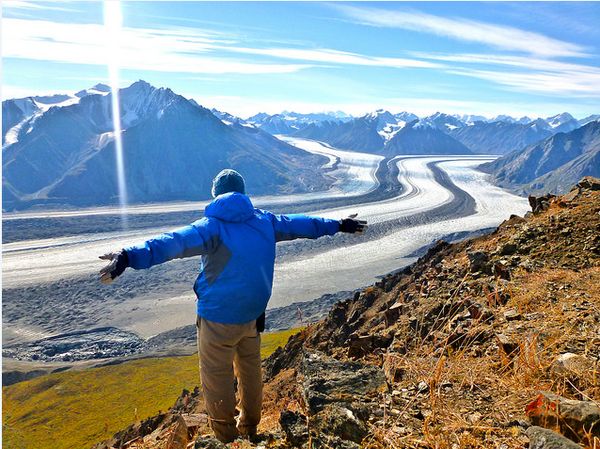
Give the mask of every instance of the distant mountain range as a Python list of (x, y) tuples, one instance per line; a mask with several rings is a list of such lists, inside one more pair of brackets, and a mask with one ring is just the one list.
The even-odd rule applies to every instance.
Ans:
[[(595, 129), (600, 114), (577, 121), (568, 112), (543, 119), (471, 116), (461, 116), (438, 113), (422, 118), (409, 112), (394, 114), (381, 109), (361, 117), (352, 117), (340, 111), (306, 114), (285, 111), (276, 115), (258, 114), (245, 120), (217, 110), (209, 110), (165, 88), (156, 88), (142, 80), (119, 91), (128, 201), (132, 203), (209, 198), (212, 177), (222, 168), (232, 167), (244, 173), (251, 194), (298, 192), (327, 189), (333, 181), (319, 169), (325, 160), (281, 141), (274, 136), (281, 134), (323, 141), (337, 148), (379, 154), (389, 157), (412, 154), (489, 154), (505, 156), (484, 167), (499, 185), (531, 191), (570, 185), (586, 174), (600, 176), (596, 152), (599, 143), (591, 137), (578, 139), (579, 133)], [(7, 100), (2, 103), (2, 141), (3, 209), (10, 210), (40, 204), (100, 205), (118, 203), (115, 145), (111, 107), (112, 95), (108, 86), (99, 84), (75, 94)], [(524, 152), (548, 154), (543, 157), (523, 156)]]
[(517, 188), (529, 194), (543, 194), (548, 192), (560, 194), (567, 193), (570, 186), (577, 184), (578, 180), (585, 176), (600, 177), (600, 121), (594, 121), (567, 133), (558, 133), (548, 138), (515, 151), (492, 162), (481, 166), (482, 170), (491, 174), (493, 182), (505, 188)]
[[(143, 81), (139, 81), (119, 91), (128, 200), (133, 203), (174, 200), (193, 200), (209, 198), (212, 178), (223, 168), (230, 167), (237, 169), (246, 177), (248, 190), (252, 194), (263, 193), (304, 192), (328, 187), (331, 181), (317, 169), (326, 160), (287, 144), (253, 126), (228, 126), (207, 109), (165, 88), (158, 89)], [(3, 131), (3, 209), (8, 210), (32, 205), (53, 203), (79, 205), (118, 204), (118, 194), (115, 151), (115, 134), (113, 130), (110, 88), (99, 85), (70, 97), (30, 98), (4, 101), (2, 105)]]
[[(299, 137), (323, 141), (337, 148), (392, 156), (411, 154), (486, 154), (503, 156), (493, 163), (483, 166), (484, 170), (493, 174), (493, 180), (500, 186), (512, 189), (522, 194), (547, 192), (562, 193), (585, 175), (600, 176), (600, 164), (596, 155), (600, 144), (590, 136), (585, 145), (578, 140), (584, 131), (589, 132), (597, 127), (600, 115), (593, 115), (578, 121), (567, 112), (550, 117), (533, 119), (526, 117), (518, 119), (505, 115), (488, 119), (482, 116), (461, 116), (438, 113), (422, 118), (408, 112), (393, 114), (384, 110), (378, 110), (362, 117), (342, 120), (329, 116), (316, 120), (297, 120), (298, 114), (276, 116), (279, 122), (285, 122), (287, 126), (281, 133)], [(526, 157), (521, 154), (538, 148), (545, 145), (544, 157)], [(259, 127), (269, 122), (269, 116), (261, 115), (260, 121), (252, 123)], [(574, 147), (580, 148), (580, 152), (574, 151)]]
[[(342, 117), (330, 115), (320, 116), (291, 113), (268, 116), (264, 114), (249, 118), (246, 122), (274, 134), (282, 134), (324, 141), (339, 148), (372, 153), (389, 154), (399, 148), (406, 148), (428, 154), (447, 154), (463, 147), (449, 139), (441, 137), (438, 132), (442, 132), (468, 149), (467, 153), (503, 155), (527, 145), (544, 139), (556, 133), (572, 131), (591, 121), (600, 119), (600, 115), (594, 115), (578, 121), (567, 112), (543, 119), (539, 118), (534, 120), (527, 117), (517, 119), (507, 116), (500, 116), (490, 119), (480, 116), (461, 116), (438, 113), (422, 118), (408, 112), (393, 114), (384, 110), (378, 110), (362, 117), (350, 118), (346, 115)], [(409, 124), (411, 129), (420, 131), (419, 138), (427, 136), (428, 144), (422, 144), (410, 141), (418, 136), (409, 132), (401, 133), (391, 147), (385, 148), (400, 131)]]

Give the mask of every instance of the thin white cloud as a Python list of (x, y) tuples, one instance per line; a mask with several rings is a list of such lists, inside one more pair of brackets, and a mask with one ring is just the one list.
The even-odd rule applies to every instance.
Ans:
[[(249, 62), (219, 58), (209, 54), (216, 49), (215, 44), (223, 44), (200, 33), (188, 33), (181, 31), (172, 31), (124, 28), (121, 32), (121, 40), (123, 44), (119, 49), (120, 68), (127, 69), (172, 72), (208, 73), (216, 74), (225, 73), (259, 74), (264, 73), (290, 73), (309, 66), (300, 64), (274, 64)], [(2, 21), (3, 57), (52, 61), (77, 64), (105, 65), (115, 57), (108, 53), (106, 27), (96, 24), (63, 24), (46, 21), (35, 21), (9, 18)]]
[(359, 7), (342, 4), (334, 4), (334, 6), (344, 13), (347, 17), (359, 23), (372, 26), (398, 28), (433, 34), (458, 40), (478, 43), (504, 50), (521, 52), (542, 57), (578, 57), (587, 56), (586, 49), (579, 45), (551, 38), (538, 33), (527, 31), (512, 27), (458, 18), (446, 18), (420, 12), (404, 12), (365, 7)]
[(247, 48), (237, 47), (234, 51), (242, 53), (269, 56), (287, 59), (291, 59), (303, 61), (318, 62), (330, 64), (340, 64), (370, 66), (381, 66), (401, 68), (440, 68), (440, 64), (416, 59), (396, 58), (377, 57), (328, 49), (312, 49), (308, 50), (302, 49), (276, 48), (267, 49)]
[(534, 70), (539, 70), (559, 72), (565, 72), (598, 73), (600, 69), (593, 66), (563, 62), (553, 60), (530, 57), (494, 55), (486, 54), (443, 54), (421, 53), (414, 53), (417, 58), (436, 60), (447, 62), (454, 62), (472, 64), (480, 64), (519, 67)]
[(44, 2), (40, 3), (25, 1), (12, 1), (2, 1), (2, 8), (4, 12), (9, 11), (27, 10), (31, 11), (48, 10), (56, 11), (71, 12), (75, 10), (69, 8), (58, 6), (56, 4), (60, 2)]
[(574, 97), (588, 98), (591, 97), (600, 97), (600, 71), (593, 73), (570, 72), (568, 71), (559, 73), (542, 71), (533, 73), (512, 73), (481, 70), (457, 70), (449, 72), (483, 79), (521, 91), (527, 91), (536, 93), (551, 94), (555, 96)]
[[(287, 61), (309, 62), (327, 66), (341, 65), (378, 66), (400, 68), (439, 68), (442, 64), (416, 59), (377, 57), (327, 49), (274, 48), (268, 49), (241, 47), (227, 37), (185, 28), (164, 30), (123, 28), (120, 32), (119, 58), (122, 68), (145, 70), (186, 72), (195, 73), (242, 73), (246, 74), (261, 73), (289, 73), (311, 66), (303, 63), (275, 63), (263, 61), (244, 62), (240, 57), (249, 55), (276, 58)], [(53, 22), (18, 19), (4, 19), (3, 24), (3, 57), (9, 57), (96, 65), (105, 64), (115, 56), (108, 53), (106, 28), (98, 24), (61, 24)], [(219, 57), (214, 56), (219, 52)]]
[[(582, 96), (600, 96), (600, 68), (586, 65), (569, 63), (529, 57), (471, 54), (441, 55), (419, 53), (418, 57), (423, 58), (467, 65), (445, 69), (449, 73), (464, 75), (484, 79), (505, 86), (525, 91), (558, 95), (563, 96), (573, 95)], [(483, 67), (499, 67), (498, 70), (483, 69)], [(514, 72), (514, 69), (521, 69), (521, 72)], [(473, 64), (479, 68), (472, 68)]]

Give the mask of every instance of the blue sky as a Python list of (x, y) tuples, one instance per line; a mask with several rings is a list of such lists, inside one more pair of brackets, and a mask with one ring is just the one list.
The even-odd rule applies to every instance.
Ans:
[(545, 117), (568, 111), (578, 118), (600, 113), (600, 2), (159, 2), (113, 2), (106, 10), (103, 2), (2, 2), (2, 99), (57, 93), (72, 93), (109, 80), (109, 66), (118, 67), (119, 84), (122, 88), (141, 78), (158, 87), (166, 87), (209, 108), (216, 108), (244, 118), (259, 112), (277, 113), (283, 110), (302, 112), (341, 110), (356, 116), (382, 108), (394, 113), (408, 111), (423, 116), (439, 111), (451, 114), (470, 114)]

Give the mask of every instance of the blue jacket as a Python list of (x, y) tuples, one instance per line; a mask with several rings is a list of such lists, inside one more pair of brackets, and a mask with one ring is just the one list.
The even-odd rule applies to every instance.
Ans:
[(247, 196), (236, 192), (231, 192), (218, 197), (206, 207), (204, 217), (188, 226), (163, 234), (140, 245), (126, 248), (130, 268), (143, 269), (172, 259), (202, 255), (201, 271), (194, 284), (194, 290), (198, 298), (197, 311), (199, 316), (214, 322), (237, 324), (249, 322), (259, 317), (265, 310), (272, 291), (276, 242), (301, 238), (317, 238), (324, 235), (332, 235), (339, 231), (339, 222), (335, 220), (299, 215), (276, 215), (266, 211), (255, 209)]

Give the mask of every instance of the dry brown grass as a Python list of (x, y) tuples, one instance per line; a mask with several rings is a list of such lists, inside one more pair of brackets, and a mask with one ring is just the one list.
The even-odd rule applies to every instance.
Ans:
[[(595, 267), (586, 270), (546, 269), (530, 273), (523, 270), (515, 271), (511, 281), (498, 286), (497, 291), (487, 293), (488, 306), (498, 306), (495, 296), (500, 288), (510, 298), (504, 306), (496, 307), (494, 311), (496, 318), (491, 325), (474, 322), (470, 330), (475, 334), (488, 331), (504, 332), (512, 328), (501, 316), (507, 309), (516, 309), (525, 318), (513, 328), (520, 330), (515, 351), (507, 355), (491, 340), (483, 344), (471, 343), (454, 350), (450, 344), (432, 345), (430, 333), (421, 339), (410, 352), (391, 361), (403, 373), (402, 380), (393, 386), (398, 390), (410, 388), (423, 383), (429, 386), (427, 395), (411, 393), (395, 417), (372, 428), (374, 438), (392, 448), (416, 448), (420, 447), (457, 449), (464, 448), (522, 447), (526, 440), (511, 423), (526, 419), (525, 408), (542, 390), (577, 399), (599, 400), (600, 383), (597, 370), (576, 379), (552, 374), (551, 366), (557, 355), (571, 350), (584, 355), (597, 358), (600, 351), (600, 269)], [(413, 426), (407, 425), (411, 420), (406, 411), (418, 408), (424, 416), (421, 425), (413, 419)], [(453, 321), (451, 316), (443, 318), (449, 322)]]

